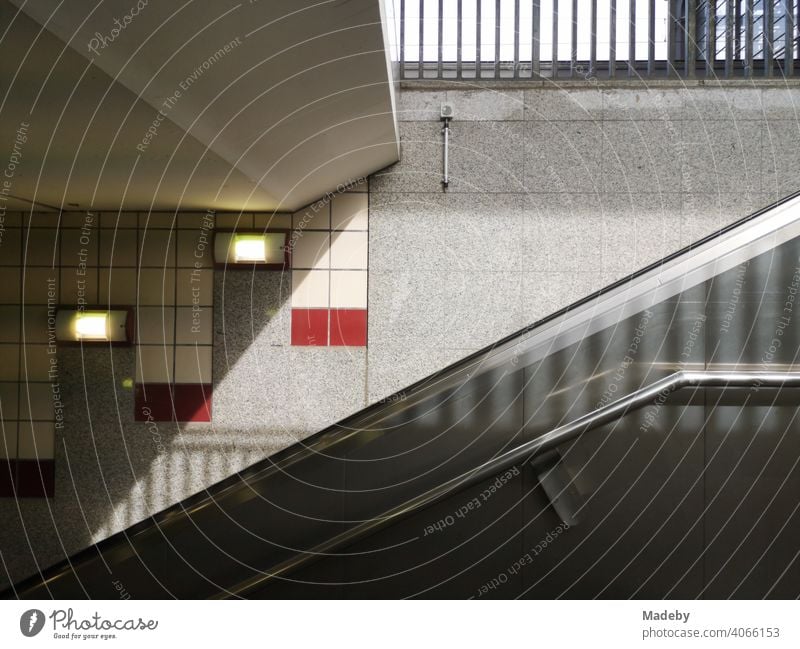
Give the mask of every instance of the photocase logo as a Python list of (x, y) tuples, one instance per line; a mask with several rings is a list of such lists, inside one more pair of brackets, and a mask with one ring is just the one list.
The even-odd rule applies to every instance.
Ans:
[(30, 609), (22, 614), (20, 621), (20, 629), (23, 635), (27, 637), (31, 637), (35, 636), (43, 629), (45, 621), (45, 617), (43, 612), (37, 609)]

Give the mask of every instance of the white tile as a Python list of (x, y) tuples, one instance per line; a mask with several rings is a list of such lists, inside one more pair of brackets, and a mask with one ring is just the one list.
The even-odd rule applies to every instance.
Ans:
[(135, 339), (138, 344), (167, 345), (172, 345), (174, 338), (175, 316), (173, 307), (139, 307), (136, 312), (135, 333)]
[(332, 235), (331, 252), (331, 269), (362, 269), (366, 270), (368, 267), (368, 232), (339, 232)]
[(304, 209), (293, 214), (293, 229), (302, 231), (311, 230), (330, 230), (330, 201), (319, 201)]
[(15, 228), (10, 228), (5, 230), (3, 237), (0, 258), (0, 266), (17, 266), (21, 265), (22, 252), (21, 247), (21, 243), (23, 235), (21, 229)]
[[(60, 263), (59, 244), (58, 232), (54, 229), (47, 228), (45, 229), (32, 229), (22, 232), (23, 259), (25, 267), (34, 266), (47, 266), (51, 267)], [(78, 261), (71, 261), (67, 263), (75, 264)]]
[(52, 366), (51, 362), (54, 357), (49, 352), (49, 347), (45, 344), (27, 344), (20, 350), (21, 360), (21, 369), (20, 380), (25, 381), (45, 381), (49, 380), (48, 374)]
[(175, 346), (175, 383), (212, 383), (212, 348), (209, 346)]
[(27, 343), (46, 343), (48, 340), (48, 308), (45, 306), (25, 306), (23, 312), (22, 324), (24, 335), (24, 341)]
[(35, 383), (31, 382), (20, 384), (19, 409), (21, 420), (32, 420), (51, 421), (55, 419), (53, 396), (52, 388), (50, 383)]
[(137, 345), (136, 372), (136, 383), (167, 383), (171, 382), (173, 363), (173, 347)]
[(175, 273), (174, 269), (153, 268), (155, 269), (141, 269), (138, 274), (138, 300), (140, 305), (148, 305), (157, 306), (174, 304), (175, 296)]
[(0, 458), (7, 459), (15, 459), (17, 456), (17, 429), (18, 423), (14, 421), (4, 423), (0, 428)]
[(292, 307), (299, 308), (329, 308), (329, 271), (311, 270), (292, 271)]
[(153, 228), (161, 228), (172, 229), (177, 222), (176, 213), (174, 212), (141, 212), (139, 215), (139, 227), (144, 230), (145, 229), (149, 230)]
[(367, 271), (346, 271), (336, 270), (331, 272), (331, 286), (330, 290), (331, 296), (330, 304), (331, 308), (367, 308)]
[(213, 254), (214, 231), (210, 229), (203, 229), (199, 226), (195, 229), (187, 229), (179, 230), (177, 234), (177, 266), (185, 268), (212, 268), (214, 263)]
[(21, 291), (20, 287), (21, 273), (21, 269), (17, 268), (4, 268), (2, 272), (3, 280), (0, 284), (0, 304), (19, 304), (21, 301)]
[(138, 236), (136, 230), (123, 230), (103, 230), (100, 234), (100, 254), (99, 265), (107, 267), (136, 267), (137, 259)]
[(165, 268), (175, 267), (176, 232), (169, 230), (148, 229), (146, 230), (140, 230), (139, 247), (139, 253), (140, 265), (143, 267)]
[(176, 304), (180, 306), (189, 306), (193, 305), (206, 306), (213, 306), (213, 287), (214, 281), (213, 270), (207, 269), (197, 269), (193, 270), (179, 269), (177, 273), (177, 300)]
[[(48, 295), (54, 292), (57, 298), (58, 296), (59, 270), (47, 268), (25, 268), (23, 271), (23, 278), (24, 284), (23, 301), (27, 304), (47, 304)], [(69, 271), (74, 279), (76, 269), (62, 269), (62, 271)], [(63, 294), (61, 297), (63, 303)], [(91, 272), (87, 269), (87, 273)], [(73, 278), (73, 286), (75, 283)]]
[[(19, 365), (19, 354), (20, 348), (18, 344), (0, 344), (0, 380), (5, 381), (18, 381), (20, 376)], [(0, 331), (3, 331), (2, 325)]]
[(331, 226), (332, 230), (348, 230), (363, 231), (368, 229), (368, 194), (349, 193), (336, 196), (332, 203)]
[(98, 305), (132, 306), (136, 304), (137, 272), (135, 268), (100, 268), (99, 273), (99, 286)]
[(18, 391), (20, 387), (20, 383), (16, 382), (0, 382), (0, 406), (1, 420), (7, 422), (18, 418)]
[(18, 457), (21, 459), (53, 459), (55, 446), (55, 428), (53, 422), (38, 422), (22, 421), (19, 425)]
[(254, 213), (254, 228), (257, 230), (273, 230), (277, 229), (282, 230), (287, 230), (292, 228), (292, 215), (284, 213)]
[(10, 342), (15, 343), (20, 340), (20, 307), (16, 306), (0, 306), (0, 343), (6, 343)]
[(100, 227), (105, 229), (124, 228), (138, 228), (138, 212), (102, 212), (100, 215)]
[(299, 269), (325, 269), (329, 268), (330, 262), (329, 249), (330, 251), (330, 234), (327, 232), (315, 232), (309, 231), (300, 233), (296, 237), (292, 246), (292, 267)]
[(235, 212), (231, 213), (217, 213), (215, 226), (217, 229), (234, 230), (250, 230), (253, 226), (253, 217), (252, 213), (242, 213)]
[(213, 307), (178, 307), (176, 317), (176, 343), (180, 345), (183, 344), (205, 344), (210, 345), (213, 341), (213, 331), (212, 327), (213, 317)]
[[(97, 268), (70, 268), (62, 267), (61, 274), (60, 302), (65, 305), (84, 306), (96, 304), (98, 300), (98, 281), (99, 273)], [(47, 304), (46, 297), (41, 297), (35, 301), (25, 299), (29, 303)], [(40, 280), (40, 287), (44, 280)]]
[(86, 229), (88, 230), (76, 229), (61, 229), (61, 264), (65, 266), (76, 266), (80, 264), (84, 264), (88, 266), (98, 266), (98, 247), (99, 231), (93, 228)]

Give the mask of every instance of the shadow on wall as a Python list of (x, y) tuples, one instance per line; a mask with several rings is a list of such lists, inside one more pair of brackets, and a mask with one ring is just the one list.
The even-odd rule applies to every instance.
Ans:
[[(64, 422), (55, 439), (55, 496), (50, 499), (0, 498), (0, 550), (3, 566), (0, 583), (16, 582), (211, 485), (300, 440), (364, 405), (365, 347), (291, 347), (292, 273), (218, 269), (214, 273), (213, 302), (213, 417), (211, 423), (135, 422), (135, 392), (132, 379), (142, 380), (135, 347), (59, 347), (57, 357)], [(162, 307), (148, 306), (155, 314), (153, 329), (160, 330), (176, 326), (171, 304)], [(162, 357), (169, 354), (180, 340), (174, 334), (149, 343)]]

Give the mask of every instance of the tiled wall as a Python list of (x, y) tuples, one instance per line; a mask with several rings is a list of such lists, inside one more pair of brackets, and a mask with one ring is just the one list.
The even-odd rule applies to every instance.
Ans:
[(210, 421), (212, 392), (213, 282), (213, 238), (215, 219), (213, 214), (190, 214), (152, 213), (140, 215), (136, 250), (133, 236), (127, 236), (125, 245), (114, 249), (114, 261), (120, 254), (122, 261), (134, 264), (129, 268), (114, 267), (114, 272), (129, 275), (134, 281), (138, 270), (139, 285), (136, 318), (136, 419), (140, 421)]
[(292, 250), (292, 315), (291, 336), (292, 344), (302, 346), (367, 346), (368, 239), (368, 194), (360, 192), (340, 193), (293, 215), (293, 228), (289, 244)]

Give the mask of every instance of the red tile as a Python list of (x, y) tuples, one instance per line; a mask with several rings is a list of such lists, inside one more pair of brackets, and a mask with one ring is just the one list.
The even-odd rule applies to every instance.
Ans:
[(211, 384), (176, 384), (173, 388), (176, 419), (180, 422), (211, 422), (211, 405), (213, 388)]
[(16, 461), (12, 460), (0, 459), (0, 497), (14, 497), (14, 491), (13, 486), (14, 480), (14, 473), (16, 469)]
[(55, 462), (51, 460), (17, 460), (17, 495), (22, 498), (52, 498), (54, 494), (54, 484)]
[(135, 395), (135, 421), (172, 421), (173, 417), (171, 384), (165, 383), (136, 384)]
[(291, 330), (291, 344), (297, 346), (326, 346), (328, 343), (328, 309), (292, 309)]
[(330, 312), (330, 346), (366, 346), (367, 340), (367, 310), (347, 309), (332, 309)]

